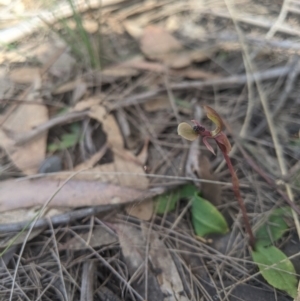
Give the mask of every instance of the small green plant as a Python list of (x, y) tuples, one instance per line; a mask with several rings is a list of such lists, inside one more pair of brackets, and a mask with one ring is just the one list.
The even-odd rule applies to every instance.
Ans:
[[(240, 193), (238, 178), (233, 168), (229, 155), (231, 148), (230, 143), (226, 135), (222, 132), (223, 126), (223, 121), (216, 111), (206, 105), (204, 107), (208, 118), (213, 121), (216, 126), (216, 130), (210, 131), (193, 119), (194, 127), (186, 123), (180, 123), (178, 127), (178, 134), (188, 140), (192, 141), (201, 136), (205, 145), (209, 151), (215, 154), (214, 150), (209, 143), (207, 139), (214, 139), (222, 153), (226, 162), (232, 178), (233, 189), (243, 216), (246, 231), (249, 237), (249, 243), (253, 260), (257, 265), (262, 275), (270, 285), (281, 290), (285, 291), (294, 298), (297, 296), (297, 281), (295, 269), (292, 263), (282, 251), (271, 244), (283, 235), (287, 229), (287, 225), (282, 217), (289, 209), (278, 209), (269, 217), (270, 223), (262, 226), (257, 232), (255, 238), (252, 231), (245, 206)], [(203, 208), (197, 208), (197, 210), (203, 210)], [(205, 217), (200, 217), (200, 220)], [(195, 230), (196, 228), (194, 223)]]
[(80, 127), (78, 123), (75, 123), (70, 126), (71, 133), (66, 133), (62, 135), (60, 141), (53, 143), (49, 144), (47, 148), (49, 152), (53, 152), (67, 149), (74, 146), (79, 142), (81, 133)]
[(98, 30), (97, 35), (92, 36), (92, 35), (88, 33), (84, 26), (84, 22), (83, 18), (81, 14), (77, 9), (76, 5), (76, 1), (72, 0), (67, 0), (73, 14), (71, 19), (75, 21), (75, 28), (69, 25), (69, 22), (64, 18), (56, 20), (60, 27), (58, 30), (53, 24), (48, 23), (46, 19), (42, 19), (46, 24), (52, 30), (62, 38), (70, 48), (73, 54), (76, 58), (78, 62), (84, 65), (85, 67), (95, 69), (102, 69), (102, 48), (101, 31), (100, 22), (98, 22), (99, 29)]
[(216, 207), (206, 200), (199, 195), (199, 192), (197, 187), (191, 184), (187, 184), (174, 191), (159, 196), (155, 198), (156, 208), (156, 213), (161, 214), (174, 210), (179, 199), (189, 199), (191, 202), (191, 211), (193, 227), (195, 231), (196, 235), (202, 237), (209, 234), (216, 233), (221, 234), (225, 234), (229, 229), (226, 220)]
[(204, 106), (207, 116), (217, 127), (212, 131), (207, 130), (207, 129), (196, 121), (192, 120), (194, 127), (193, 127), (187, 123), (180, 123), (178, 127), (178, 134), (184, 138), (188, 140), (192, 141), (196, 139), (201, 136), (206, 147), (210, 151), (215, 155), (215, 153), (211, 145), (209, 144), (208, 139), (214, 139), (222, 153), (231, 174), (234, 193), (236, 197), (243, 216), (245, 227), (249, 237), (249, 244), (254, 250), (255, 246), (255, 240), (250, 224), (247, 213), (246, 208), (241, 196), (239, 188), (239, 183), (238, 178), (235, 172), (229, 156), (229, 153), (231, 149), (231, 145), (227, 137), (222, 130), (223, 126), (223, 122), (221, 118), (216, 111), (208, 106)]

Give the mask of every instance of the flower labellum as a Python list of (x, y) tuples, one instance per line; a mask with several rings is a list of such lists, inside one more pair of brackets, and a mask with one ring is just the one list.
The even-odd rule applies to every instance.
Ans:
[(192, 126), (187, 123), (183, 122), (178, 125), (178, 130), (177, 128), (178, 135), (179, 135), (186, 139), (190, 141), (193, 141), (198, 138), (198, 134), (196, 133), (192, 127)]

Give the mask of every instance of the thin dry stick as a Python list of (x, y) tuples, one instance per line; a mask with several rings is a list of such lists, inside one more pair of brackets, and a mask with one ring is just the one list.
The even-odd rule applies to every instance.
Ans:
[[(288, 196), (283, 192), (281, 191), (273, 179), (270, 178), (264, 170), (260, 168), (254, 160), (249, 156), (240, 143), (236, 137), (236, 144), (237, 146), (249, 165), (268, 183), (270, 187), (274, 188), (293, 209), (300, 215), (300, 208), (296, 206), (296, 204), (290, 200)], [(232, 136), (233, 134), (231, 128), (227, 125), (226, 126), (227, 128), (231, 134)]]
[[(286, 81), (285, 86), (274, 108), (274, 110), (271, 114), (273, 118), (277, 116), (277, 115), (281, 110), (294, 86), (294, 85), (297, 80), (298, 75), (300, 71), (300, 67), (299, 56), (294, 56), (291, 61), (289, 65), (291, 66), (291, 70), (287, 77)], [(266, 126), (268, 126), (267, 121), (268, 120), (263, 119), (255, 128), (252, 132), (251, 131), (252, 136), (256, 137), (263, 131)]]
[(72, 122), (79, 120), (88, 116), (89, 111), (84, 111), (78, 112), (74, 111), (76, 112), (71, 112), (64, 114), (65, 115), (55, 117), (44, 123), (38, 126), (32, 130), (22, 134), (22, 137), (16, 139), (16, 145), (19, 146), (24, 144), (30, 141), (43, 133), (48, 130), (55, 126)]
[[(87, 245), (86, 244), (87, 249), (88, 249), (99, 259), (101, 263), (105, 266), (123, 283), (127, 289), (135, 295), (138, 300), (143, 301), (144, 301), (144, 298), (135, 290), (132, 287), (118, 272), (118, 271), (114, 269), (112, 265), (107, 261), (97, 252), (91, 246)], [(70, 230), (83, 244), (87, 243), (86, 242), (82, 237), (75, 232), (71, 230)]]
[(276, 32), (280, 27), (284, 21), (287, 15), (288, 11), (288, 6), (290, 1), (288, 0), (284, 0), (283, 5), (282, 5), (280, 13), (277, 19), (270, 29), (266, 35), (266, 39), (269, 39), (274, 36)]
[[(264, 92), (260, 82), (254, 75), (256, 69), (250, 59), (250, 54), (249, 56), (248, 50), (243, 42), (243, 35), (240, 29), (236, 19), (236, 13), (232, 1), (228, 0), (224, 0), (226, 4), (233, 21), (241, 42), (245, 60), (247, 61), (245, 67), (249, 66), (249, 71), (253, 74), (260, 98), (264, 111), (268, 124), (274, 145), (276, 153), (277, 158), (281, 172), (282, 176), (286, 175), (288, 171), (284, 159), (282, 147), (279, 141), (274, 123), (267, 103), (267, 98)], [(293, 217), (296, 227), (299, 239), (300, 237), (300, 223), (296, 211), (292, 210)], [(286, 190), (289, 198), (294, 203), (294, 197), (290, 184), (285, 183)]]
[[(247, 131), (250, 123), (254, 107), (255, 107), (255, 102), (253, 90), (252, 81), (248, 80), (247, 82), (248, 92), (248, 104), (246, 113), (246, 117), (242, 127), (240, 131), (239, 136), (243, 138), (247, 135)], [(217, 174), (224, 166), (226, 161), (222, 161), (215, 171)], [(230, 153), (230, 157), (233, 157), (237, 149), (237, 148), (236, 144), (234, 144)]]
[[(282, 76), (286, 76), (290, 71), (290, 66), (284, 66), (282, 67), (275, 67), (264, 71), (260, 71), (252, 75), (250, 78), (245, 74), (231, 76), (224, 78), (219, 78), (210, 80), (202, 81), (183, 81), (179, 83), (170, 83), (170, 89), (178, 91), (182, 90), (191, 89), (202, 89), (208, 87), (225, 87), (236, 86), (245, 84), (249, 81), (254, 83), (255, 78), (261, 81), (274, 79)], [(122, 107), (126, 107), (134, 105), (139, 103), (140, 104), (144, 103), (152, 99), (157, 96), (161, 93), (165, 92), (165, 88), (161, 88), (156, 90), (144, 92), (122, 99), (122, 102), (112, 103), (107, 103), (108, 111), (115, 110)]]

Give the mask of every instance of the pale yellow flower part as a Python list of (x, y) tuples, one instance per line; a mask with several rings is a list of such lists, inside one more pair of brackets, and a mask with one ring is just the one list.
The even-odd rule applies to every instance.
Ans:
[(179, 135), (186, 139), (190, 141), (193, 141), (198, 138), (198, 134), (193, 130), (192, 126), (187, 123), (183, 122), (178, 125), (178, 130), (177, 128), (178, 135)]
[(210, 107), (205, 105), (204, 108), (205, 111), (208, 118), (216, 125), (216, 129), (212, 131), (211, 130), (211, 135), (214, 137), (219, 134), (222, 130), (224, 126), (223, 125), (222, 119), (216, 111)]

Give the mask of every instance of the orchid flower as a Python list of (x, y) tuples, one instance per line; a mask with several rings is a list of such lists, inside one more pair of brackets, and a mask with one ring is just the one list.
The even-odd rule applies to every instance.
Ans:
[(214, 151), (208, 140), (210, 139), (214, 139), (221, 151), (223, 155), (231, 174), (232, 178), (233, 189), (241, 210), (243, 217), (247, 233), (248, 233), (250, 245), (254, 250), (255, 240), (250, 224), (247, 213), (246, 208), (241, 196), (239, 188), (239, 183), (238, 178), (234, 169), (232, 163), (228, 154), (231, 150), (231, 145), (227, 137), (223, 131), (224, 125), (223, 120), (215, 110), (208, 106), (204, 106), (204, 109), (208, 118), (215, 124), (216, 128), (212, 131), (207, 130), (203, 125), (194, 120), (191, 120), (194, 125), (193, 128), (190, 124), (183, 122), (178, 125), (178, 135), (179, 135), (188, 140), (193, 141), (201, 136), (204, 143), (207, 149), (215, 155)]

